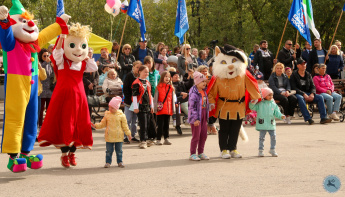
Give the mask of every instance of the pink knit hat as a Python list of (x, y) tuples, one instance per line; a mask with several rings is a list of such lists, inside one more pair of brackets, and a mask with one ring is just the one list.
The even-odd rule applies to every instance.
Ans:
[(263, 99), (264, 98), (270, 94), (272, 93), (273, 95), (273, 93), (272, 89), (268, 88), (262, 88), (261, 91)]
[(122, 98), (118, 96), (114, 97), (113, 97), (109, 103), (109, 106), (117, 110), (118, 110), (121, 104), (122, 100)]
[(196, 85), (197, 85), (202, 82), (206, 80), (207, 80), (206, 76), (205, 76), (199, 72), (197, 71), (195, 71), (193, 75), (194, 79), (195, 86)]

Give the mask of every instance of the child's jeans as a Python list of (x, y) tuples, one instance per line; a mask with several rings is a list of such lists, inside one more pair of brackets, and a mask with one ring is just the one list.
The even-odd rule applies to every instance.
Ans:
[(207, 116), (208, 112), (206, 108), (204, 108), (203, 110), (202, 108), (201, 120), (199, 126), (194, 126), (194, 124), (191, 124), (192, 134), (192, 136), (190, 150), (191, 155), (196, 154), (196, 150), (198, 146), (198, 154), (200, 154), (204, 152), (204, 148), (207, 137)]
[(275, 149), (276, 143), (276, 134), (275, 130), (260, 130), (259, 145), (259, 150), (264, 150), (264, 144), (266, 132), (268, 132), (270, 134), (271, 142), (271, 148), (269, 149)]
[(117, 164), (122, 163), (122, 152), (123, 154), (122, 148), (123, 142), (106, 142), (106, 163), (112, 164), (112, 156), (114, 151), (114, 147), (115, 145), (115, 149), (117, 160)]

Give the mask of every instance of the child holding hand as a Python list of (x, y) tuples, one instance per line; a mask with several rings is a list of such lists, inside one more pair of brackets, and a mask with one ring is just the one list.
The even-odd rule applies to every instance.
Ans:
[(273, 97), (273, 93), (272, 89), (268, 88), (263, 88), (261, 89), (262, 97), (265, 99), (258, 103), (257, 104), (257, 100), (252, 100), (249, 104), (250, 109), (255, 110), (257, 113), (256, 128), (260, 133), (259, 142), (259, 151), (258, 155), (259, 157), (263, 157), (264, 156), (263, 149), (264, 151), (264, 146), (265, 136), (267, 132), (270, 134), (271, 140), (271, 147), (269, 152), (273, 157), (277, 157), (278, 155), (276, 151), (275, 152), (276, 140), (276, 126), (275, 117), (279, 118), (280, 119), (286, 119), (285, 115), (282, 115), (276, 103), (274, 102)]
[(96, 129), (100, 129), (106, 127), (105, 133), (106, 149), (106, 161), (105, 168), (109, 168), (112, 162), (112, 157), (114, 150), (114, 146), (115, 149), (117, 160), (118, 167), (124, 168), (125, 166), (123, 165), (122, 156), (123, 151), (122, 150), (123, 141), (124, 137), (124, 132), (130, 141), (131, 139), (131, 133), (129, 129), (127, 124), (127, 120), (125, 115), (119, 108), (122, 101), (122, 98), (118, 96), (115, 97), (109, 102), (109, 111), (106, 111), (104, 116), (101, 122), (96, 124), (92, 124)]

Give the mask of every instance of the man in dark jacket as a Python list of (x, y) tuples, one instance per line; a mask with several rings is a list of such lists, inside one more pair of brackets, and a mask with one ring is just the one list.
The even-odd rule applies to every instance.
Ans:
[(307, 64), (307, 71), (310, 72), (311, 72), (313, 65), (318, 63), (319, 64), (324, 64), (325, 62), (325, 58), (327, 54), (327, 49), (326, 51), (323, 47), (322, 49), (322, 43), (321, 39), (314, 38), (314, 46), (315, 48), (310, 52), (309, 57)]
[[(312, 48), (308, 41), (305, 41), (305, 49), (302, 53), (302, 59), (306, 61), (307, 63), (308, 61), (310, 52), (312, 51)], [(308, 65), (307, 66), (308, 68)]]
[[(278, 62), (283, 63), (285, 67), (291, 67), (289, 68), (294, 69), (293, 65), (293, 61), (296, 59), (297, 55), (292, 49), (292, 42), (291, 40), (287, 40), (285, 43), (285, 45), (282, 50), (279, 51), (278, 56), (277, 58)], [(298, 48), (300, 54), (300, 52), (299, 45), (296, 44), (296, 48)]]
[(274, 57), (272, 53), (268, 50), (268, 43), (266, 40), (262, 40), (261, 42), (260, 40), (260, 47), (256, 52), (254, 56), (253, 64), (254, 68), (257, 66), (259, 67), (260, 72), (262, 72), (264, 76), (264, 80), (268, 80), (270, 75), (271, 74), (274, 62)]
[(139, 46), (135, 49), (133, 50), (132, 55), (134, 55), (134, 56), (136, 60), (140, 60), (143, 64), (144, 62), (144, 58), (147, 56), (152, 56), (150, 57), (154, 58), (154, 54), (153, 54), (152, 50), (147, 47), (147, 42), (146, 38), (144, 41), (141, 37), (139, 40)]
[(314, 122), (310, 116), (310, 115), (306, 106), (306, 102), (312, 102), (317, 103), (317, 104), (321, 119), (320, 124), (323, 124), (328, 123), (332, 121), (332, 119), (327, 118), (327, 114), (326, 112), (324, 100), (322, 96), (316, 94), (316, 89), (314, 84), (310, 73), (306, 71), (306, 65), (304, 60), (300, 58), (299, 60), (298, 58), (297, 64), (298, 70), (295, 70), (292, 74), (290, 78), (291, 89), (296, 90), (296, 95), (298, 102), (299, 106), (305, 121), (307, 121), (310, 125), (314, 123)]

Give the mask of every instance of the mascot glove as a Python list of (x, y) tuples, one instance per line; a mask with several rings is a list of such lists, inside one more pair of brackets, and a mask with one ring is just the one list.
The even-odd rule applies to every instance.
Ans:
[(211, 110), (215, 109), (215, 105), (216, 104), (213, 103), (209, 104), (209, 111), (213, 111)]
[(7, 18), (9, 14), (8, 8), (5, 6), (1, 6), (0, 9), (0, 20), (4, 20), (7, 19)]
[(72, 17), (66, 14), (63, 14), (59, 17), (64, 20), (66, 24), (67, 24), (69, 20), (69, 19)]
[(253, 104), (256, 104), (258, 101), (258, 99), (253, 100), (249, 101)]
[(68, 36), (65, 34), (61, 34), (60, 37), (64, 39)]

